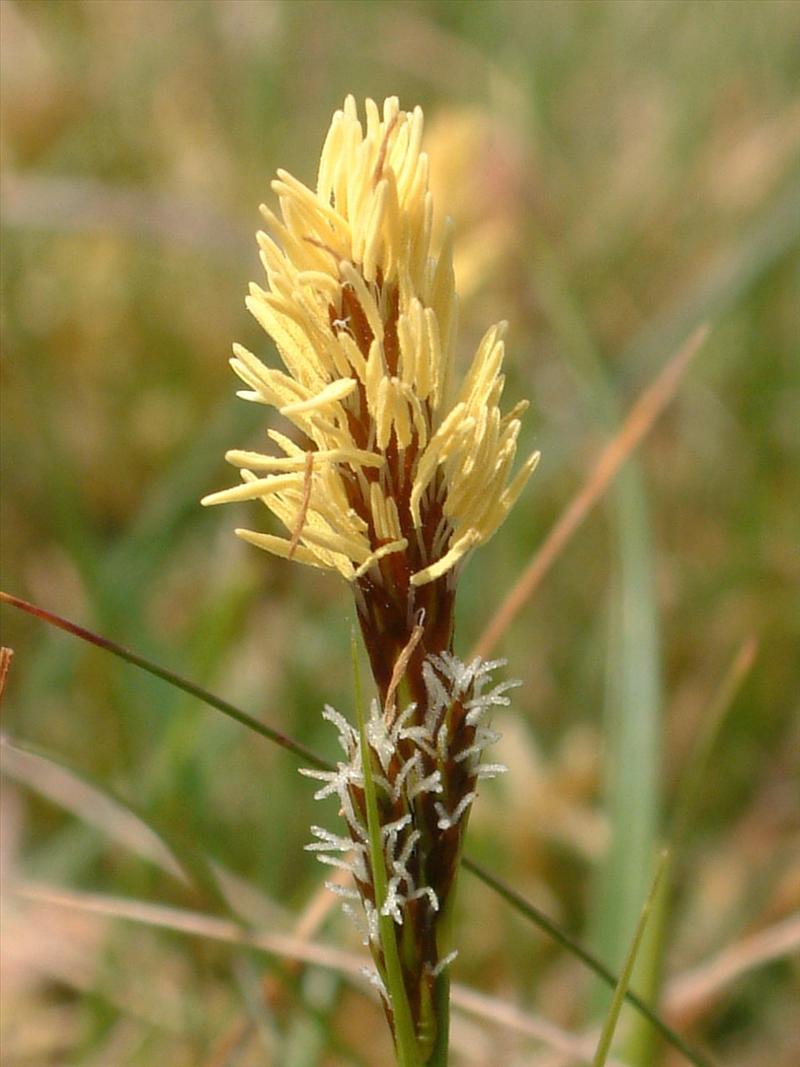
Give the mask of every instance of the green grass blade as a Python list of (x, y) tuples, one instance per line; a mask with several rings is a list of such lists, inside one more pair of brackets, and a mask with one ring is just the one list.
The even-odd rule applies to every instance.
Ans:
[[(462, 865), (477, 877), (489, 888), (499, 895), (522, 916), (534, 924), (585, 965), (603, 982), (613, 990), (619, 984), (619, 978), (591, 953), (559, 928), (551, 919), (510, 887), (468, 857), (462, 857)], [(679, 1051), (696, 1067), (711, 1067), (710, 1061), (698, 1050), (693, 1048), (676, 1032), (665, 1023), (635, 992), (626, 989), (624, 999), (662, 1035), (666, 1041)]]
[(301, 743), (259, 721), (223, 699), (169, 670), (160, 666), (115, 642), (99, 635), (64, 618), (5, 592), (0, 592), (0, 603), (6, 603), (105, 650), (211, 706), (236, 721), (293, 753), (316, 767), (330, 769), (330, 765)]
[[(702, 730), (679, 782), (668, 838), (669, 857), (665, 863), (660, 885), (653, 903), (651, 920), (648, 927), (643, 950), (651, 964), (650, 980), (639, 988), (649, 1000), (655, 1001), (661, 987), (666, 939), (670, 924), (673, 891), (676, 868), (680, 863), (690, 823), (697, 807), (715, 746), (726, 717), (755, 661), (757, 646), (755, 639), (751, 637), (742, 644), (716, 692), (704, 717)], [(648, 1064), (656, 1061), (657, 1032), (637, 1018), (633, 1023), (627, 1046), (628, 1058), (634, 1063)]]
[[(608, 745), (603, 779), (613, 839), (599, 878), (592, 922), (593, 938), (602, 954), (616, 964), (630, 915), (636, 912), (648, 889), (644, 875), (654, 851), (658, 826), (659, 724), (661, 701), (660, 643), (653, 572), (654, 566), (646, 490), (637, 461), (630, 458), (617, 476), (609, 499), (615, 543), (615, 576), (611, 588), (611, 617), (606, 704)], [(560, 257), (541, 232), (533, 234), (536, 291), (590, 416), (607, 431), (614, 431), (620, 423), (621, 412), (616, 390), (608, 372), (606, 360), (593, 339)]]
[(392, 917), (381, 912), (388, 893), (376, 789), (373, 777), (362, 693), (356, 641), (354, 634), (350, 639), (354, 674), (356, 707), (364, 781), (365, 800), (367, 812), (370, 861), (381, 942), (386, 968), (383, 976), (389, 996), (393, 1014), (396, 1050), (399, 1067), (415, 1067), (418, 1063), (417, 1046), (413, 1022), (403, 980), (394, 921)]
[(722, 254), (715, 257), (706, 273), (697, 278), (692, 278), (687, 289), (635, 335), (621, 353), (621, 364), (632, 378), (647, 377), (669, 351), (699, 324), (708, 321), (715, 322), (746, 296), (782, 258), (795, 255), (800, 233), (800, 172), (796, 167), (794, 173), (788, 177), (785, 190), (753, 223), (747, 232)]
[[(161, 821), (99, 782), (92, 776), (71, 766), (68, 762), (39, 746), (3, 737), (0, 741), (3, 773), (80, 817), (81, 813), (65, 803), (63, 795), (67, 790), (76, 797), (82, 794), (83, 805), (92, 807), (92, 812), (84, 821), (92, 823), (107, 835), (111, 833), (115, 841), (188, 885), (204, 899), (226, 913), (232, 912), (218, 884), (209, 860), (192, 842), (188, 841), (174, 828), (167, 828)], [(42, 788), (41, 776), (35, 774), (36, 767), (51, 768), (58, 774), (61, 788), (56, 782), (55, 791)], [(150, 836), (152, 844), (148, 845), (145, 836), (136, 848), (131, 842), (131, 834), (124, 831), (133, 821)], [(115, 835), (109, 825), (116, 819), (122, 831)], [(34, 774), (26, 770), (26, 764), (32, 764)], [(49, 776), (52, 785), (52, 772)]]
[[(298, 743), (281, 735), (282, 740), (277, 740), (275, 732), (215, 695), (127, 650), (53, 614), (0, 591), (0, 603), (7, 603), (73, 635), (96, 645), (147, 672), (186, 692), (245, 725), (250, 726), (267, 739), (280, 744), (313, 765), (322, 769), (332, 769), (330, 762)], [(614, 973), (562, 931), (541, 912), (526, 901), (512, 889), (468, 858), (462, 857), (463, 865), (514, 908), (555, 940), (566, 950), (579, 959), (603, 981), (613, 989), (618, 980)], [(682, 1052), (695, 1067), (710, 1067), (709, 1061), (690, 1046), (633, 993), (628, 991), (625, 998), (658, 1029), (669, 1043)]]
[(661, 858), (640, 916), (633, 939), (627, 954), (621, 974), (616, 986), (610, 1007), (604, 1023), (591, 1067), (604, 1067), (607, 1059), (625, 997), (633, 972), (637, 956), (667, 860), (666, 851)]
[(696, 743), (689, 762), (679, 782), (674, 811), (670, 824), (669, 843), (671, 855), (677, 858), (685, 843), (687, 832), (705, 782), (713, 751), (725, 720), (743, 684), (754, 664), (757, 652), (757, 642), (751, 637), (742, 644), (722, 680), (712, 700), (708, 711), (704, 718), (702, 731)]
[[(654, 612), (648, 609), (647, 600), (654, 602), (651, 567), (645, 570), (641, 543), (637, 544), (633, 524), (628, 524), (628, 531), (620, 539), (621, 614), (618, 618), (614, 678), (609, 690), (612, 735), (610, 757), (624, 772), (609, 781), (609, 808), (614, 839), (601, 882), (601, 901), (595, 916), (595, 942), (610, 960), (613, 946), (621, 943), (621, 925), (632, 909), (638, 871), (646, 869), (640, 859), (652, 844), (657, 825), (659, 800), (657, 795), (659, 678), (657, 673), (658, 637)], [(630, 377), (646, 374), (672, 345), (700, 322), (719, 317), (757, 283), (779, 258), (788, 254), (800, 235), (800, 198), (794, 185), (754, 226), (734, 250), (698, 284), (653, 321), (623, 351), (620, 362)], [(659, 902), (640, 953), (636, 981), (648, 996), (655, 996), (661, 976), (663, 949), (658, 943), (662, 925)], [(634, 1028), (629, 1056), (633, 1063), (644, 1065), (652, 1063), (651, 1030)], [(636, 472), (631, 468), (623, 472), (616, 491), (618, 507), (634, 509), (644, 503), (644, 494), (637, 495), (625, 482)], [(640, 634), (641, 644), (637, 649), (624, 636)], [(640, 523), (640, 535), (648, 533), (644, 523)], [(644, 714), (638, 715), (637, 699)]]
[(636, 914), (647, 891), (645, 872), (654, 850), (658, 824), (659, 743), (661, 698), (659, 642), (648, 509), (642, 476), (630, 463), (621, 473), (614, 494), (618, 557), (616, 578), (613, 584), (606, 707), (608, 747), (605, 786), (612, 839), (601, 873), (594, 922), (595, 938), (601, 953), (617, 967), (630, 915)]

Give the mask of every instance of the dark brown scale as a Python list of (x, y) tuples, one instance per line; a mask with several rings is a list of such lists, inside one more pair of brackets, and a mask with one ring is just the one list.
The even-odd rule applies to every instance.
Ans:
[(342, 289), (342, 317), (347, 321), (351, 333), (362, 354), (367, 357), (374, 336), (364, 311), (352, 287), (346, 284)]
[[(388, 373), (392, 376), (396, 376), (398, 371), (400, 348), (398, 334), (399, 304), (399, 292), (396, 286), (393, 286), (388, 295), (388, 315), (384, 323), (384, 352)], [(378, 270), (376, 283), (380, 289), (382, 286), (382, 275)]]

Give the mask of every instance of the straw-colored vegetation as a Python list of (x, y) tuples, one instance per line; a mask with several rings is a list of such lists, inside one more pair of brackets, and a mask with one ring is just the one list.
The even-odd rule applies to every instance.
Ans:
[[(794, 1011), (800, 982), (800, 760), (796, 482), (799, 459), (800, 9), (791, 3), (287, 2), (2, 2), (3, 548), (2, 588), (70, 618), (193, 680), (330, 760), (338, 754), (321, 706), (355, 712), (349, 646), (354, 614), (342, 579), (276, 560), (231, 537), (234, 525), (272, 529), (251, 502), (207, 512), (198, 499), (230, 482), (225, 448), (264, 449), (265, 411), (236, 401), (226, 360), (234, 339), (275, 366), (270, 343), (242, 306), (246, 283), (260, 274), (252, 232), (278, 165), (313, 185), (321, 133), (347, 93), (424, 106), (434, 194), (455, 216), (462, 373), (488, 322), (508, 318), (506, 398), (533, 398), (520, 438), (520, 455), (542, 450), (542, 465), (498, 535), (467, 566), (459, 584), (455, 646), (461, 657), (490, 642), (524, 684), (494, 720), (504, 736), (492, 753), (510, 772), (480, 788), (465, 851), (618, 973), (625, 963), (662, 843), (673, 842), (630, 982), (692, 1046), (733, 1067), (793, 1067), (800, 1055)], [(387, 1065), (393, 1056), (381, 1009), (358, 975), (364, 953), (351, 927), (319, 892), (320, 869), (303, 847), (320, 816), (297, 757), (173, 686), (3, 606), (3, 644), (14, 649), (3, 710), (3, 1061), (11, 1066), (330, 1067)], [(591, 1064), (611, 996), (581, 960), (473, 874), (462, 871), (455, 914), (452, 1067)], [(625, 1005), (608, 1061), (638, 1067), (687, 1061)], [(711, 333), (691, 362), (646, 391), (701, 322)], [(634, 458), (609, 485), (595, 464), (610, 440), (612, 460), (636, 445)], [(495, 613), (516, 585), (515, 612)]]

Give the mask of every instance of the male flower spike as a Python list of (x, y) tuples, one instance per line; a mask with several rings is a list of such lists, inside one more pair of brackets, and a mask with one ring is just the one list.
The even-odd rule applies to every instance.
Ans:
[(272, 184), (282, 217), (261, 206), (268, 233), (257, 234), (268, 287), (251, 286), (246, 305), (277, 346), (286, 371), (268, 367), (243, 347), (235, 345), (232, 367), (248, 388), (237, 395), (275, 408), (295, 427), (293, 436), (267, 430), (282, 455), (233, 450), (225, 458), (241, 470), (242, 485), (206, 496), (204, 504), (260, 499), (285, 527), (288, 536), (238, 529), (237, 536), (274, 554), (339, 573), (354, 585), (362, 629), (382, 634), (381, 654), (370, 648), (377, 683), (384, 694), (414, 619), (425, 619), (421, 655), (451, 648), (454, 583), (463, 558), (499, 528), (536, 465), (539, 453), (531, 455), (511, 477), (524, 400), (503, 416), (500, 411), (504, 323), (489, 328), (460, 387), (453, 384), (457, 305), (452, 264), (452, 226), (438, 251), (431, 247), (433, 205), (428, 186), (428, 158), (420, 149), (424, 122), (421, 109), (403, 113), (395, 97), (385, 100), (382, 116), (374, 101), (366, 100), (366, 130), (359, 120), (353, 97), (334, 116), (322, 150), (315, 192), (281, 169)]

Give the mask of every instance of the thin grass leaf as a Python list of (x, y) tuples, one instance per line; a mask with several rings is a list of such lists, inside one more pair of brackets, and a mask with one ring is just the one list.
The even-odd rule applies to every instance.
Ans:
[(5, 735), (0, 738), (0, 768), (5, 776), (62, 808), (86, 823), (94, 826), (133, 853), (186, 884), (192, 884), (191, 872), (183, 868), (170, 844), (143, 812), (110, 789), (105, 788), (91, 776), (73, 767), (61, 758), (36, 745), (12, 739)]
[(742, 238), (737, 237), (733, 246), (715, 256), (709, 269), (700, 277), (692, 277), (686, 290), (660, 313), (649, 319), (645, 327), (634, 336), (621, 352), (621, 362), (631, 376), (647, 375), (681, 340), (701, 322), (717, 321), (747, 295), (783, 257), (795, 255), (800, 237), (800, 171), (795, 167), (793, 173), (787, 176), (786, 189), (752, 225)]
[(688, 830), (698, 805), (715, 746), (723, 726), (747, 677), (754, 666), (759, 645), (752, 635), (742, 643), (711, 701), (708, 711), (704, 717), (702, 731), (695, 745), (689, 762), (680, 779), (669, 834), (670, 865), (674, 865), (684, 847)]
[[(612, 840), (603, 864), (591, 920), (599, 950), (616, 964), (629, 915), (636, 910), (647, 889), (643, 874), (654, 849), (658, 822), (659, 744), (658, 726), (661, 706), (660, 646), (653, 574), (654, 567), (648, 504), (644, 480), (636, 460), (628, 458), (619, 472), (606, 503), (611, 513), (614, 544), (613, 578), (610, 590), (611, 615), (605, 705), (608, 741), (605, 755), (604, 786)], [(538, 297), (556, 335), (565, 360), (579, 386), (588, 414), (606, 431), (616, 431), (622, 420), (619, 399), (608, 370), (608, 363), (597, 346), (574, 293), (560, 256), (540, 231), (533, 234), (535, 283)]]
[[(468, 857), (462, 857), (462, 865), (499, 895), (521, 915), (537, 926), (567, 951), (578, 959), (611, 989), (616, 989), (620, 979), (595, 956), (564, 932), (542, 912), (518, 893)], [(624, 997), (670, 1044), (684, 1055), (688, 1061), (698, 1067), (712, 1067), (710, 1061), (698, 1050), (692, 1047), (676, 1032), (633, 991), (625, 989)]]
[[(594, 957), (565, 934), (549, 919), (501, 881), (466, 857), (462, 857), (463, 865), (527, 919), (536, 925), (592, 970), (599, 977), (613, 988), (617, 981), (616, 976)], [(297, 753), (317, 767), (332, 770), (332, 764), (299, 744), (278, 742), (271, 731), (243, 712), (205, 690), (133, 653), (128, 653), (124, 658), (135, 666), (160, 678), (205, 702), (210, 706), (227, 714), (226, 707), (237, 713), (231, 717), (246, 725), (254, 724), (261, 735)], [(4, 593), (0, 593), (0, 601), (23, 610), (84, 640), (89, 640), (115, 655), (120, 654), (115, 643), (102, 638), (94, 641), (90, 632), (51, 613)], [(682, 1052), (697, 1067), (711, 1067), (700, 1053), (693, 1050), (642, 1001), (629, 991), (625, 997), (658, 1028), (667, 1041)]]
[(627, 990), (632, 976), (638, 953), (651, 911), (667, 861), (667, 853), (663, 852), (648, 894), (641, 912), (634, 936), (627, 954), (622, 972), (616, 986), (609, 1011), (604, 1022), (593, 1061), (593, 1067), (604, 1067), (607, 1059)]
[[(295, 959), (333, 971), (367, 996), (373, 997), (375, 991), (363, 978), (364, 965), (368, 959), (316, 942), (307, 942), (261, 931), (252, 932), (231, 922), (190, 910), (165, 907), (134, 899), (52, 888), (39, 883), (16, 884), (8, 890), (17, 898), (124, 922), (130, 922), (259, 952), (271, 959)], [(514, 1034), (548, 1048), (574, 1062), (590, 1064), (594, 1043), (509, 1002), (456, 983), (453, 987), (453, 1005), (462, 1013), (479, 1021), (496, 1032)], [(222, 1043), (223, 1048), (236, 1044), (242, 1028), (238, 1027), (229, 1040)], [(337, 1039), (329, 1050), (331, 1054), (339, 1052), (340, 1044)], [(294, 1000), (298, 994), (290, 986), (289, 994)], [(357, 1058), (358, 1067), (368, 1067), (364, 1061)], [(615, 1061), (613, 1067), (623, 1067)]]
[(800, 914), (794, 913), (787, 916), (776, 923), (749, 935), (734, 943), (727, 945), (711, 958), (704, 961), (670, 981), (666, 990), (666, 1002), (670, 1011), (678, 1015), (694, 1014), (698, 1008), (718, 998), (722, 990), (741, 977), (758, 968), (780, 959), (800, 958)]
[[(602, 873), (594, 922), (595, 939), (604, 955), (612, 960), (623, 939), (628, 917), (646, 892), (642, 874), (653, 851), (657, 826), (658, 734), (661, 701), (658, 636), (647, 503), (641, 476), (629, 456), (674, 394), (690, 361), (702, 344), (708, 331), (701, 327), (678, 350), (636, 402), (600, 456), (588, 478), (502, 604), (476, 647), (485, 656), (536, 588), (547, 570), (616, 475), (613, 497), (619, 568), (612, 591), (612, 617), (606, 702), (609, 736), (606, 788), (612, 831), (612, 843)], [(609, 428), (618, 420), (618, 403), (597, 352), (552, 252), (546, 251), (541, 283), (553, 319), (572, 359), (573, 370), (596, 405), (595, 416)]]
[[(660, 885), (652, 905), (652, 916), (645, 938), (644, 952), (650, 964), (648, 972), (639, 984), (640, 991), (652, 1002), (656, 1002), (663, 980), (663, 964), (670, 919), (676, 866), (680, 863), (690, 823), (696, 810), (709, 769), (712, 755), (721, 730), (740, 690), (755, 661), (758, 643), (751, 636), (740, 647), (711, 702), (708, 713), (704, 716), (703, 728), (680, 780), (668, 836), (669, 855), (665, 862)], [(647, 1064), (656, 1061), (657, 1034), (653, 1028), (636, 1019), (633, 1023), (627, 1045), (628, 1056), (633, 1063)]]
[[(154, 904), (139, 900), (71, 890), (27, 882), (14, 884), (8, 891), (20, 899), (79, 910), (84, 913), (113, 918), (256, 950), (270, 956), (289, 959), (333, 970), (358, 984), (359, 988), (372, 991), (362, 976), (368, 957), (338, 949), (329, 945), (265, 931), (251, 931), (234, 922), (194, 911)], [(489, 1023), (541, 1042), (582, 1062), (590, 1063), (591, 1053), (586, 1054), (583, 1039), (499, 999), (456, 984), (453, 988), (453, 1003), (466, 1013)]]
[(580, 488), (554, 524), (527, 566), (502, 601), (476, 643), (471, 654), (486, 657), (496, 646), (521, 610), (531, 598), (561, 553), (593, 508), (604, 494), (626, 460), (642, 441), (674, 395), (691, 361), (708, 337), (708, 328), (703, 326), (695, 330), (667, 362), (657, 376), (632, 405), (619, 431), (609, 440)]
[(232, 917), (244, 918), (232, 900), (236, 894), (226, 885), (229, 875), (176, 829), (95, 779), (42, 747), (3, 736), (0, 740), (1, 765), (4, 774), (75, 815), (85, 823), (94, 826), (114, 841), (189, 886), (209, 905)]
[(384, 915), (382, 910), (388, 894), (376, 790), (372, 770), (364, 709), (356, 640), (354, 633), (351, 637), (351, 652), (353, 664), (356, 708), (364, 782), (364, 792), (368, 826), (369, 849), (380, 937), (387, 972), (381, 976), (385, 983), (392, 1010), (399, 1067), (415, 1067), (418, 1063), (417, 1046), (411, 1012), (403, 981), (394, 920), (391, 915)]
[(286, 749), (318, 768), (329, 769), (331, 765), (301, 743), (259, 721), (223, 699), (169, 670), (160, 666), (115, 642), (53, 613), (0, 590), (0, 603), (6, 603), (107, 651), (213, 707), (227, 716)]
[(629, 920), (647, 891), (645, 872), (654, 850), (659, 820), (661, 682), (660, 643), (654, 587), (652, 542), (644, 482), (639, 471), (630, 467), (622, 471), (614, 493), (617, 534), (617, 570), (610, 593), (611, 615), (604, 715), (606, 726), (606, 761), (604, 787), (611, 834), (610, 847), (601, 867), (590, 924), (598, 950), (617, 967)]

